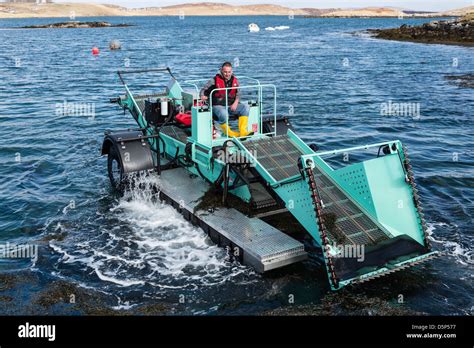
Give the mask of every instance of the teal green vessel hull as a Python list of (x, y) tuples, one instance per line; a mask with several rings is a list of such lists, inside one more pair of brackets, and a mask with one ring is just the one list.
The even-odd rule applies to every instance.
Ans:
[[(158, 95), (174, 102), (172, 107), (187, 110), (193, 120), (190, 127), (162, 125), (158, 127), (148, 122), (143, 107), (139, 105), (143, 97), (133, 95), (125, 83), (126, 95), (116, 99), (119, 106), (131, 112), (151, 149), (160, 158), (186, 168), (190, 173), (201, 177), (224, 192), (224, 197), (231, 195), (250, 205), (256, 202), (255, 186), (263, 188), (279, 209), (289, 213), (311, 237), (315, 245), (321, 247), (331, 289), (338, 290), (347, 285), (359, 283), (404, 269), (435, 257), (438, 252), (432, 251), (428, 240), (426, 227), (406, 147), (398, 140), (332, 151), (319, 151), (308, 145), (290, 128), (278, 132), (276, 112), (276, 87), (271, 85), (256, 84), (240, 88), (256, 89), (258, 95), (257, 100), (250, 105), (249, 128), (255, 134), (245, 137), (230, 138), (223, 134), (215, 139), (211, 107), (201, 107), (199, 97), (191, 97), (193, 103), (185, 105), (192, 92), (185, 91), (173, 76), (164, 93)], [(376, 151), (376, 156), (334, 168), (327, 159), (336, 156), (349, 156)], [(262, 96), (266, 89), (274, 93), (274, 99), (265, 105), (275, 106), (273, 118), (264, 120), (262, 113), (264, 100)], [(110, 138), (105, 138), (103, 154), (115, 145)], [(195, 80), (186, 83), (198, 90)], [(157, 170), (156, 157), (153, 171)], [(269, 124), (275, 126), (273, 132)]]

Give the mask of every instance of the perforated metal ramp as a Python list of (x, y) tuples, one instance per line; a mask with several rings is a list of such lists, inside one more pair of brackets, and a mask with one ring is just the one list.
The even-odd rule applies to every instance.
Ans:
[(322, 216), (333, 241), (346, 244), (371, 245), (390, 238), (384, 230), (377, 224), (364, 212), (338, 187), (316, 166), (313, 170), (313, 174), (322, 203)]
[(258, 161), (276, 181), (278, 181), (292, 177), (299, 174), (297, 163), (298, 158), (303, 154), (300, 149), (296, 147), (287, 135), (282, 135), (278, 136), (256, 139), (250, 139), (241, 144), (254, 155)]
[(206, 211), (198, 211), (193, 213), (201, 198), (209, 188), (208, 184), (199, 177), (193, 176), (183, 168), (177, 168), (164, 171), (160, 177), (160, 198), (172, 204), (182, 213), (184, 217), (203, 228), (210, 236), (213, 241), (223, 246), (229, 246), (231, 251), (235, 256), (236, 250), (241, 263), (254, 267), (259, 272), (263, 272), (298, 262), (307, 258), (307, 254), (304, 250), (303, 244), (271, 226), (258, 218), (250, 218), (235, 209), (221, 208), (216, 209), (212, 212)]

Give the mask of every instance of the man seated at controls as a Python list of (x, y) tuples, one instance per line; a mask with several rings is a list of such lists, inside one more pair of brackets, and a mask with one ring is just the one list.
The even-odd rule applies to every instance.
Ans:
[[(212, 103), (213, 117), (220, 125), (225, 134), (231, 137), (235, 137), (252, 135), (254, 132), (247, 132), (248, 124), (249, 106), (248, 104), (240, 103), (240, 89), (230, 87), (239, 87), (239, 83), (237, 79), (233, 74), (232, 65), (230, 62), (226, 62), (221, 66), (220, 73), (208, 81), (206, 85), (201, 89), (200, 94), (201, 100), (208, 100), (211, 93), (214, 89), (231, 88), (226, 90), (217, 90), (212, 93)], [(238, 115), (238, 132), (233, 131), (226, 122), (228, 115), (236, 117)], [(227, 103), (228, 107), (226, 111), (226, 91), (227, 93)]]

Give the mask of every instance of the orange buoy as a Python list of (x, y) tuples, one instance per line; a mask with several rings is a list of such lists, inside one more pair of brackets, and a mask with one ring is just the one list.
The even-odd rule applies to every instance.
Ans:
[(92, 50), (92, 54), (94, 55), (98, 55), (100, 51), (99, 52), (99, 48), (95, 47), (93, 47)]

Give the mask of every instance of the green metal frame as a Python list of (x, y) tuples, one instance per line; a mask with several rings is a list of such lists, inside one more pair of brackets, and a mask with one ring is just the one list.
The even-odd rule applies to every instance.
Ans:
[[(276, 111), (277, 107), (276, 90), (276, 86), (272, 84), (260, 84), (255, 85), (243, 86), (235, 87), (219, 88), (215, 89), (210, 93), (209, 100), (212, 101), (213, 94), (218, 91), (224, 90), (225, 91), (235, 89), (241, 89), (239, 90), (248, 89), (257, 89), (258, 93), (258, 116), (257, 116), (259, 120), (257, 133), (261, 135), (262, 124), (262, 120), (263, 100), (262, 96), (263, 92), (263, 88), (269, 87), (273, 89), (274, 96), (273, 101), (273, 116), (275, 124), (277, 119)], [(228, 108), (228, 95), (226, 92), (226, 100), (225, 105), (226, 111)], [(211, 101), (210, 104), (210, 114), (213, 115), (213, 106)], [(229, 122), (229, 115), (227, 112), (226, 120), (226, 124), (230, 123)], [(275, 131), (264, 135), (276, 135), (276, 129)], [(214, 146), (214, 140), (211, 141), (212, 146)], [(229, 138), (228, 133), (225, 137)], [(241, 136), (240, 138), (245, 138), (245, 136)], [(213, 121), (211, 117), (211, 125)]]
[[(406, 234), (424, 246), (424, 234), (419, 215), (413, 201), (414, 192), (411, 186), (405, 181), (406, 173), (402, 163), (405, 158), (400, 140), (395, 140), (381, 143), (350, 148), (342, 150), (318, 152), (315, 160), (332, 178), (365, 212), (380, 223), (391, 235), (396, 236)], [(334, 171), (321, 157), (328, 154), (349, 153), (355, 151), (376, 148), (385, 145), (396, 146), (396, 150), (391, 149), (390, 154), (350, 165)], [(347, 180), (345, 174), (352, 173), (358, 173), (357, 184)], [(303, 155), (303, 161), (307, 158)]]
[[(258, 108), (252, 110), (259, 118), (258, 132), (249, 139), (247, 137), (231, 138), (237, 147), (230, 151), (240, 151), (252, 161), (256, 170), (285, 204), (288, 210), (313, 238), (316, 244), (323, 245), (313, 204), (308, 188), (307, 178), (304, 169), (309, 165), (317, 166), (319, 170), (325, 173), (332, 183), (345, 192), (366, 216), (391, 238), (401, 235), (408, 235), (421, 245), (426, 247), (422, 216), (413, 199), (415, 193), (413, 187), (407, 181), (407, 171), (404, 164), (407, 157), (400, 141), (396, 140), (338, 150), (315, 152), (299, 137), (289, 129), (287, 135), (290, 140), (304, 154), (299, 158), (304, 170), (301, 174), (277, 182), (252, 153), (247, 150), (243, 142), (275, 136), (277, 131), (265, 134), (260, 133), (262, 126), (263, 88), (272, 88), (274, 96), (273, 106), (276, 125), (276, 87), (272, 84), (261, 84), (258, 80), (250, 78), (258, 83), (254, 85), (224, 88), (217, 90), (228, 90), (233, 88), (246, 89), (256, 89), (258, 93)], [(226, 136), (213, 140), (212, 102), (208, 110), (203, 111), (199, 106), (192, 106), (192, 118), (191, 135), (187, 140), (192, 146), (192, 159), (200, 171), (193, 167), (186, 168), (192, 173), (202, 175), (212, 182), (216, 181), (225, 163), (212, 157), (212, 147), (221, 145), (230, 138)], [(383, 147), (389, 147), (389, 152), (379, 157), (351, 164), (335, 170), (324, 160), (325, 156)], [(337, 290), (351, 283), (363, 281), (433, 257), (438, 252), (428, 252), (422, 255), (390, 265), (383, 265), (378, 269), (357, 277), (340, 281), (337, 289), (331, 281), (331, 289)], [(145, 135), (153, 135), (153, 128), (149, 127), (134, 97), (121, 76), (126, 92), (126, 98), (119, 101), (119, 105), (135, 112), (138, 125), (145, 130)], [(184, 143), (161, 132), (160, 136), (166, 144), (166, 156), (173, 157), (177, 149), (183, 154), (186, 147)], [(168, 97), (174, 99), (179, 103), (182, 97), (183, 87), (172, 77), (172, 83), (168, 89)], [(248, 203), (251, 198), (249, 188), (244, 185), (230, 191)], [(184, 81), (184, 83), (192, 86), (199, 92), (197, 82), (208, 81), (205, 79)], [(153, 149), (157, 150), (157, 138), (147, 138)], [(323, 250), (327, 273), (330, 276), (326, 254)], [(228, 97), (226, 92), (226, 108), (228, 105)], [(215, 89), (209, 96), (211, 101)], [(236, 180), (234, 174), (230, 180)]]

